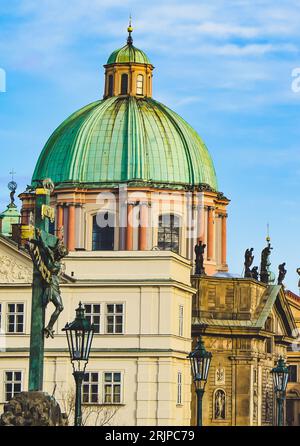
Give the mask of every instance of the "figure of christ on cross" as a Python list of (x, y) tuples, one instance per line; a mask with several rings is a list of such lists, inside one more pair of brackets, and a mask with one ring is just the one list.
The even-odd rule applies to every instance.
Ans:
[[(44, 282), (44, 290), (42, 302), (43, 306), (46, 308), (50, 301), (54, 304), (55, 308), (48, 325), (44, 329), (44, 333), (47, 339), (49, 337), (54, 338), (54, 332), (53, 327), (63, 309), (63, 305), (61, 296), (60, 287), (61, 261), (68, 253), (62, 241), (58, 239), (54, 248), (47, 246), (43, 239), (41, 230), (36, 228), (36, 240), (31, 240), (30, 254), (35, 265), (38, 269), (42, 266), (40, 270), (43, 282)], [(36, 251), (36, 247), (39, 247), (39, 251)], [(36, 256), (37, 252), (41, 255)]]

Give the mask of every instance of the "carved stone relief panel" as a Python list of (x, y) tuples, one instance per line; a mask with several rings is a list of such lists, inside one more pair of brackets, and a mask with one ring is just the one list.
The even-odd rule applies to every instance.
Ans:
[(0, 255), (0, 283), (32, 283), (32, 269), (16, 261), (14, 258), (7, 255)]

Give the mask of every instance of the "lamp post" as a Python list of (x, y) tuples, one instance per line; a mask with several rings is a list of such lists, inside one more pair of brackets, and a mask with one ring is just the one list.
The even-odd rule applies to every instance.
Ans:
[(82, 388), (82, 383), (84, 378), (86, 366), (88, 362), (94, 333), (94, 328), (85, 317), (85, 310), (81, 302), (76, 310), (76, 317), (74, 321), (69, 324), (68, 322), (63, 330), (65, 331), (67, 336), (68, 345), (71, 361), (73, 368), (73, 375), (75, 380), (76, 386), (75, 413), (75, 426), (81, 426), (82, 422), (82, 417), (81, 402), (82, 398), (81, 394)]
[(283, 423), (283, 407), (288, 379), (288, 369), (283, 358), (280, 357), (276, 366), (271, 371), (273, 377), (274, 389), (276, 395), (277, 403), (277, 425), (282, 427)]
[(208, 376), (209, 369), (213, 353), (206, 351), (203, 341), (200, 335), (197, 344), (194, 350), (190, 353), (188, 357), (190, 360), (193, 379), (195, 387), (195, 391), (197, 396), (197, 426), (202, 426), (202, 402), (206, 384)]

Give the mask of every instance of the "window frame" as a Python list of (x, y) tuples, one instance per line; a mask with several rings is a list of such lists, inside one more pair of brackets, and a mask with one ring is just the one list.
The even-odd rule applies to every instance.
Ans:
[[(100, 401), (101, 398), (100, 393), (101, 386), (100, 377), (101, 373), (98, 371), (89, 371), (85, 373), (85, 376), (82, 385), (82, 404), (85, 405), (97, 405), (101, 404)], [(95, 402), (91, 401), (93, 393), (92, 390), (92, 386), (94, 385), (98, 386), (97, 387), (97, 402)], [(88, 397), (89, 401), (88, 402), (84, 401), (84, 394), (85, 394), (84, 390), (84, 386), (86, 386), (87, 384), (89, 388)], [(96, 374), (97, 376), (97, 381), (92, 381), (92, 374)], [(88, 382), (84, 380), (88, 374), (89, 378)]]
[[(108, 405), (111, 406), (116, 405), (120, 405), (124, 404), (123, 399), (123, 373), (120, 371), (103, 371), (102, 377), (103, 385), (103, 394), (102, 401), (104, 405)], [(120, 386), (120, 394), (119, 392), (120, 397), (120, 401), (118, 402), (113, 401), (111, 402), (106, 402), (106, 392), (105, 388), (107, 385), (111, 385), (112, 387), (111, 395), (114, 401), (114, 395), (115, 395), (114, 391), (114, 387), (118, 385)], [(107, 374), (111, 374), (112, 376), (112, 380), (111, 382), (107, 382), (105, 378), (106, 373)], [(115, 373), (120, 375), (120, 382), (114, 381), (114, 377)]]
[[(92, 214), (91, 217), (91, 233), (90, 238), (91, 236), (91, 251), (94, 252), (99, 252), (108, 251), (112, 252), (115, 251), (116, 247), (116, 216), (115, 212), (111, 212), (110, 210), (104, 210), (101, 212), (97, 212)], [(97, 246), (97, 249), (94, 248), (94, 234), (99, 234), (101, 230), (111, 230), (112, 232), (112, 248), (108, 249), (99, 249), (99, 246)], [(97, 216), (100, 214), (108, 214), (108, 221), (112, 215), (114, 223), (112, 227), (108, 226), (101, 228), (97, 225), (99, 231), (94, 231), (94, 227), (96, 226), (97, 222)], [(100, 245), (99, 244), (97, 240), (98, 245)]]
[[(9, 335), (20, 335), (25, 334), (25, 325), (26, 319), (25, 321), (26, 313), (26, 302), (22, 302), (18, 301), (20, 302), (6, 302), (6, 334)], [(21, 331), (9, 331), (9, 327), (10, 323), (8, 319), (10, 315), (14, 315), (16, 319), (18, 317), (17, 316), (22, 314), (23, 315), (23, 319), (22, 326), (23, 330)], [(23, 312), (21, 313), (14, 311), (13, 313), (9, 311), (9, 305), (15, 305), (15, 307), (18, 305), (23, 305)], [(15, 318), (14, 325), (14, 330), (18, 324)]]
[(114, 76), (113, 74), (109, 74), (108, 76), (108, 80), (107, 93), (109, 97), (112, 97), (113, 96), (114, 88)]
[[(123, 73), (121, 74), (120, 91), (120, 95), (128, 95), (129, 81), (129, 77), (128, 73)], [(123, 85), (123, 78), (124, 80), (126, 75), (126, 92), (125, 94), (124, 90), (125, 91), (123, 88), (125, 85), (124, 83)]]
[[(4, 402), (7, 402), (11, 400), (14, 396), (23, 391), (24, 375), (24, 371), (22, 370), (18, 370), (15, 369), (11, 370), (3, 370), (4, 378), (3, 376), (4, 392), (4, 399), (3, 397)], [(9, 399), (5, 398), (7, 397), (7, 391), (6, 387), (8, 383), (12, 385), (11, 398)], [(7, 373), (11, 373), (13, 374), (13, 378), (11, 381), (6, 378)], [(21, 374), (21, 379), (19, 380), (14, 380), (16, 372)], [(20, 384), (20, 391), (16, 392), (14, 388), (16, 384)]]
[[(181, 229), (180, 225), (181, 217), (173, 212), (169, 214), (161, 214), (158, 216), (157, 237), (157, 245), (160, 250), (165, 251), (170, 251), (180, 255), (181, 249)], [(166, 249), (167, 242), (166, 241), (167, 231), (171, 232), (170, 233), (171, 241), (170, 240), (171, 249)], [(163, 219), (167, 217), (171, 218), (170, 219), (170, 226), (163, 226)], [(178, 237), (178, 246), (176, 250), (174, 248), (174, 237)], [(163, 241), (160, 243), (160, 235), (164, 236), (163, 237)], [(178, 222), (178, 226), (175, 225), (176, 220)]]
[[(105, 334), (110, 335), (124, 335), (125, 333), (125, 302), (106, 302), (105, 305)], [(115, 329), (115, 325), (120, 325), (115, 323), (115, 318), (121, 315), (122, 317), (122, 331), (120, 332), (116, 332)], [(109, 333), (108, 329), (108, 325), (112, 325), (108, 323), (108, 316), (113, 317), (113, 323), (114, 331)], [(122, 313), (116, 313), (115, 308), (118, 305), (122, 305)], [(114, 312), (112, 313), (108, 313), (108, 306), (113, 304), (114, 308)]]
[[(99, 331), (94, 331), (94, 333), (95, 335), (100, 334), (104, 330), (100, 330), (102, 329), (102, 308), (101, 308), (103, 303), (95, 302), (83, 302), (83, 304), (85, 308), (85, 315), (87, 318), (90, 317), (90, 319), (88, 319), (92, 325), (99, 325)], [(94, 305), (95, 306), (99, 306), (100, 308), (99, 313), (95, 313), (93, 310)], [(87, 312), (86, 307), (86, 306), (90, 306), (92, 307), (92, 311), (91, 313)], [(94, 317), (99, 317), (99, 324), (95, 324), (94, 319)]]
[(138, 74), (136, 80), (136, 94), (139, 96), (143, 96), (144, 94), (144, 83), (145, 83), (144, 79), (144, 75), (142, 74)]
[[(288, 378), (288, 382), (293, 383), (297, 383), (298, 381), (298, 368), (297, 364), (289, 364), (288, 367), (289, 373)], [(292, 380), (290, 379), (292, 374), (291, 375), (290, 371), (292, 367), (294, 371), (293, 373), (295, 373), (295, 381), (294, 379)]]

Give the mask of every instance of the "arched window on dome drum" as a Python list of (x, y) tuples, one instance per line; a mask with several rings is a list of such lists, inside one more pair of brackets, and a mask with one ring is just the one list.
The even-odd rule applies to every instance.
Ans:
[(144, 76), (140, 74), (140, 75), (137, 76), (137, 95), (143, 95), (144, 87)]
[(172, 214), (164, 214), (159, 217), (158, 232), (158, 248), (162, 250), (169, 250), (179, 254), (180, 240), (180, 222), (179, 217)]
[(125, 95), (128, 94), (128, 74), (123, 74), (121, 78), (121, 95)]
[(108, 96), (113, 96), (113, 92), (114, 80), (113, 75), (109, 75), (108, 80)]
[(93, 217), (93, 221), (92, 244), (92, 251), (110, 251), (114, 250), (114, 227), (108, 225), (104, 226), (103, 224), (99, 225), (99, 221), (105, 221), (109, 222), (109, 216), (107, 212), (97, 217), (97, 215)]

